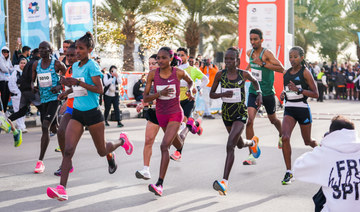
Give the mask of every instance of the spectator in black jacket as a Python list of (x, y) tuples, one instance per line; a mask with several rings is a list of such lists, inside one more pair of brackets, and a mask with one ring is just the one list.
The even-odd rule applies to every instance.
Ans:
[(133, 94), (135, 98), (136, 101), (141, 101), (142, 98), (143, 100), (143, 93), (145, 88), (146, 82), (146, 76), (144, 73), (139, 80), (139, 81), (134, 84), (133, 90)]

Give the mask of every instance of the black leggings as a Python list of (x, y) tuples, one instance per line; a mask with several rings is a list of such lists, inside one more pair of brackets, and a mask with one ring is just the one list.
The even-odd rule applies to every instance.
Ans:
[(0, 87), (1, 99), (3, 107), (4, 108), (0, 108), (1, 109), (5, 112), (6, 112), (7, 108), (10, 95), (10, 91), (8, 87), (8, 81), (0, 81)]
[(113, 97), (109, 97), (111, 96), (104, 95), (104, 105), (105, 109), (104, 114), (105, 121), (107, 120), (111, 107), (112, 104), (115, 112), (115, 118), (117, 122), (121, 121), (120, 118), (119, 101), (119, 95), (117, 94)]

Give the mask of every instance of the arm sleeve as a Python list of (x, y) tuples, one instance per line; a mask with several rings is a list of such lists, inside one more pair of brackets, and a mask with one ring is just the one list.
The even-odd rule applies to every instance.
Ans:
[(17, 79), (17, 71), (14, 71), (11, 75), (9, 79), (9, 81), (8, 86), (11, 93), (17, 94), (21, 93), (16, 83)]
[(330, 157), (325, 155), (324, 152), (321, 147), (314, 147), (313, 151), (305, 153), (295, 160), (293, 167), (294, 175), (295, 179), (306, 182), (313, 183), (326, 186), (326, 180), (322, 180), (323, 170), (325, 164), (322, 164), (322, 159), (325, 158)]
[(209, 82), (209, 81), (208, 77), (199, 70), (198, 69), (194, 69), (195, 73), (195, 78), (201, 80), (200, 88), (202, 88), (206, 87), (206, 86)]
[(9, 73), (9, 71), (5, 65), (5, 63), (3, 59), (1, 57), (0, 60), (0, 71), (4, 73)]
[(101, 73), (99, 65), (95, 62), (93, 61), (90, 67), (90, 77), (99, 76), (102, 78), (103, 76), (103, 74)]
[(108, 76), (110, 75), (106, 74), (105, 74), (104, 78), (103, 82), (104, 80), (104, 86), (107, 86), (111, 84), (112, 82), (112, 78)]
[(326, 76), (324, 75), (321, 80), (322, 80), (322, 84), (326, 86), (327, 85), (326, 80)]
[(360, 74), (354, 81), (353, 79), (353, 83), (356, 83), (360, 78)]

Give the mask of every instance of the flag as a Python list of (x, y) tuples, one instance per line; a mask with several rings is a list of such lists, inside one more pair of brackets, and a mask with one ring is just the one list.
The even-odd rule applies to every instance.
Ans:
[(21, 0), (21, 33), (22, 45), (31, 47), (32, 49), (37, 48), (42, 41), (50, 41), (49, 26), (49, 17), (48, 0)]
[(93, 32), (93, 19), (92, 4), (92, 0), (63, 0), (62, 2), (63, 16), (65, 28), (65, 39), (70, 39), (74, 41), (82, 36), (88, 31)]

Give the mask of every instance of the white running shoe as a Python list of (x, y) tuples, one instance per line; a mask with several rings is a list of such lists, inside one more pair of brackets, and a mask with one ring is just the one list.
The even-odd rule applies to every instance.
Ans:
[(151, 179), (151, 176), (149, 171), (142, 169), (144, 170), (136, 171), (135, 176), (136, 174), (136, 178), (141, 179), (147, 180)]

